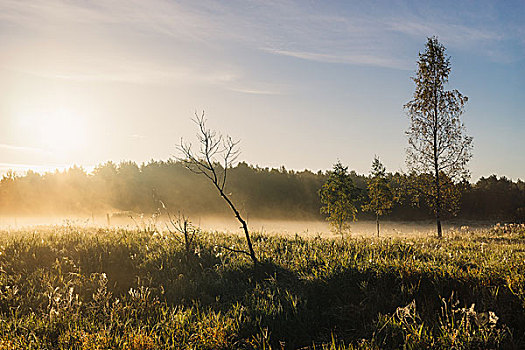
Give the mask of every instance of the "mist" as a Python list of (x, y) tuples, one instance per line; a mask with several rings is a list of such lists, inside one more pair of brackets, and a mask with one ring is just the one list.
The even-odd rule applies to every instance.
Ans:
[[(41, 174), (31, 171), (22, 176), (11, 172), (4, 175), (0, 181), (0, 214), (2, 227), (12, 227), (36, 224), (60, 224), (67, 220), (101, 226), (107, 225), (107, 216), (110, 215), (110, 225), (123, 225), (136, 226), (135, 221), (145, 220), (159, 213), (163, 215), (183, 213), (191, 218), (194, 223), (211, 230), (216, 229), (236, 231), (237, 225), (228, 207), (205, 177), (197, 176), (184, 167), (179, 161), (167, 160), (138, 165), (132, 162), (113, 163), (109, 162), (101, 164), (89, 173), (80, 167)], [(243, 217), (247, 218), (252, 230), (273, 232), (282, 229), (288, 232), (306, 232), (312, 234), (329, 231), (320, 212), (319, 190), (328, 177), (325, 172), (299, 171), (264, 168), (241, 162), (229, 170), (228, 181), (225, 191), (235, 203)], [(458, 212), (443, 219), (457, 221), (460, 227), (471, 221), (525, 221), (525, 183), (519, 180), (515, 182), (503, 177), (491, 176), (479, 179), (476, 183), (460, 185), (461, 201)], [(415, 207), (409, 197), (395, 203), (391, 212), (381, 219), (392, 222), (391, 228), (398, 230), (396, 222), (430, 222), (433, 218), (432, 211), (423, 203)], [(356, 207), (360, 208), (368, 199), (367, 181), (369, 177), (350, 170), (350, 176), (357, 189)], [(372, 214), (360, 211), (357, 216), (358, 223), (351, 226), (356, 233), (369, 231), (368, 227), (361, 227), (361, 222), (376, 219)], [(404, 180), (400, 173), (389, 173), (386, 178), (393, 187)], [(426, 231), (422, 227), (414, 231)], [(385, 233), (390, 225), (385, 225)]]
[[(0, 216), (0, 230), (10, 231), (31, 230), (52, 226), (69, 226), (73, 228), (118, 229), (139, 230), (169, 235), (175, 231), (167, 215), (158, 215), (160, 216), (126, 213), (110, 213), (106, 215), (74, 215), (62, 216), (58, 215), (38, 216)], [(260, 219), (247, 219), (250, 232), (273, 236), (312, 238), (318, 237), (327, 238), (340, 238), (341, 236), (332, 231), (328, 222), (323, 220), (282, 220)], [(415, 222), (401, 221), (385, 221), (380, 223), (380, 237), (395, 238), (413, 238), (431, 236), (435, 234), (435, 223), (429, 220)], [(191, 223), (202, 231), (211, 233), (215, 232), (233, 234), (242, 234), (242, 229), (236, 219), (232, 216), (217, 216), (187, 215)], [(448, 233), (459, 232), (463, 234), (469, 234), (492, 226), (496, 223), (492, 221), (448, 221), (443, 224), (443, 229)], [(363, 220), (351, 223), (349, 232), (344, 237), (366, 238), (377, 237), (376, 221)]]

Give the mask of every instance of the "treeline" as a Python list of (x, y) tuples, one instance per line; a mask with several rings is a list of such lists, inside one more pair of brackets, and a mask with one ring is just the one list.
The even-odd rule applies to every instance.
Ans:
[[(79, 167), (73, 167), (67, 170), (41, 174), (29, 171), (24, 175), (17, 175), (12, 172), (5, 174), (0, 181), (0, 215), (95, 214), (120, 212), (155, 213), (163, 204), (173, 213), (180, 211), (193, 215), (222, 215), (230, 212), (205, 177), (197, 176), (176, 160), (163, 161), (153, 161), (140, 165), (133, 162), (122, 162), (118, 164), (108, 162), (97, 167), (90, 173)], [(255, 167), (242, 162), (229, 170), (226, 190), (238, 204), (239, 209), (248, 217), (284, 219), (321, 219), (319, 190), (328, 177), (324, 172), (299, 171), (287, 170), (283, 167), (276, 169)], [(482, 178), (473, 184), (467, 183), (458, 184), (462, 193), (458, 211), (454, 214), (463, 219), (480, 220), (525, 221), (525, 182), (519, 180), (515, 182), (506, 178), (493, 176)], [(423, 202), (415, 205), (413, 198), (404, 193), (402, 184), (410, 180), (406, 174), (395, 173), (387, 175), (388, 180), (400, 193), (400, 200), (396, 202), (391, 213), (383, 218), (393, 220), (420, 220), (433, 218), (431, 211)], [(357, 205), (361, 206), (368, 201), (367, 186), (368, 176), (358, 174), (353, 171), (349, 173), (360, 194)], [(372, 214), (359, 212), (359, 219), (370, 219)]]

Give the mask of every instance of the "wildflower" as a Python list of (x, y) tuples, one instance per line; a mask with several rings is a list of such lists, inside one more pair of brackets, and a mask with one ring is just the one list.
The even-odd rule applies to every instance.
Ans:
[(499, 319), (499, 318), (493, 311), (489, 311), (488, 314), (489, 324), (494, 327)]

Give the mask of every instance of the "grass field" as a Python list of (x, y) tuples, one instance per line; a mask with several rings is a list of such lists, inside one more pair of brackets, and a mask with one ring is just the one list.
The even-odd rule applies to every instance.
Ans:
[(254, 247), (262, 263), (254, 268), (246, 257), (220, 247), (243, 247), (243, 242), (240, 236), (200, 233), (190, 255), (186, 255), (184, 247), (174, 236), (155, 233), (147, 230), (101, 229), (80, 228), (66, 225), (0, 233), (0, 349), (295, 349), (299, 348), (326, 349), (414, 349), (435, 348), (450, 349), (525, 348), (525, 227), (517, 226), (451, 233), (441, 240), (429, 237), (405, 238), (359, 238), (335, 239), (254, 235)]

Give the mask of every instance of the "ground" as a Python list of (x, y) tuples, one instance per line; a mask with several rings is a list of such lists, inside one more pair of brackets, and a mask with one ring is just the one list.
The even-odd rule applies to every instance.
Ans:
[(110, 229), (82, 227), (70, 225), (3, 231), (0, 241), (0, 348), (13, 349), (200, 349), (393, 348), (524, 348), (525, 341), (525, 227), (517, 225), (478, 229), (465, 228), (448, 232), (444, 239), (438, 240), (429, 234), (412, 238), (408, 235), (382, 238), (361, 237), (333, 238), (294, 235), (280, 236), (254, 233), (254, 246), (261, 263), (255, 268), (244, 255), (233, 253), (223, 247), (242, 248), (245, 244), (239, 235), (201, 232), (188, 255), (178, 236), (156, 232), (147, 227), (132, 229)]

